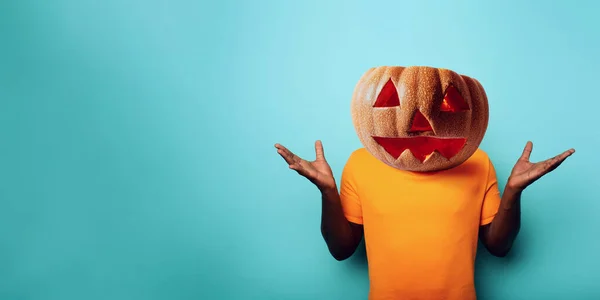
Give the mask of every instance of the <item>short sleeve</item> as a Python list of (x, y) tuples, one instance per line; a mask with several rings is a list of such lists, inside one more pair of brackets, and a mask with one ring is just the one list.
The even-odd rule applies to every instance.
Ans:
[(487, 160), (488, 168), (485, 193), (482, 206), (481, 217), (480, 225), (486, 225), (492, 222), (498, 210), (500, 204), (501, 198), (496, 175), (495, 169), (492, 163), (488, 158)]
[(355, 178), (356, 178), (356, 161), (355, 155), (351, 155), (344, 167), (341, 178), (340, 198), (344, 214), (347, 220), (353, 223), (359, 224), (363, 224), (362, 211), (362, 207)]

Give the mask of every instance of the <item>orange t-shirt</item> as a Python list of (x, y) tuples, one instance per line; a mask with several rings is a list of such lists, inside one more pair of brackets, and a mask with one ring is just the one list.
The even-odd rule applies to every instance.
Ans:
[(341, 180), (341, 199), (344, 212), (348, 221), (364, 225), (370, 284), (369, 299), (376, 300), (390, 299), (465, 300), (476, 299), (474, 283), (474, 265), (477, 247), (479, 226), (491, 223), (501, 202), (494, 168), (485, 151), (478, 150), (464, 163), (452, 169), (430, 173), (420, 173), (404, 171), (389, 166), (374, 157), (366, 149), (362, 148), (353, 152), (344, 168)]

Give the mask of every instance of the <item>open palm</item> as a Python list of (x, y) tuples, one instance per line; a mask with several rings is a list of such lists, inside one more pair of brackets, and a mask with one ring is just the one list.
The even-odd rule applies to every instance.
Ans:
[(324, 156), (323, 147), (321, 141), (316, 141), (315, 144), (316, 159), (313, 161), (308, 161), (299, 157), (283, 146), (279, 144), (275, 144), (277, 151), (284, 159), (288, 164), (290, 169), (297, 171), (301, 175), (305, 177), (315, 184), (321, 190), (335, 188), (336, 186), (332, 171)]
[(557, 168), (564, 160), (575, 152), (575, 149), (570, 149), (554, 157), (540, 162), (534, 163), (529, 161), (533, 146), (532, 142), (528, 141), (521, 156), (513, 168), (509, 179), (507, 183), (510, 186), (517, 189), (522, 190), (546, 174)]

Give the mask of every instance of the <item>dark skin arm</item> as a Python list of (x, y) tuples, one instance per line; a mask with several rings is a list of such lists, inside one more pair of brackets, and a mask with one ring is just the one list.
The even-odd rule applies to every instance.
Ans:
[(526, 188), (541, 177), (554, 170), (568, 157), (574, 153), (574, 149), (568, 150), (554, 157), (544, 161), (532, 164), (529, 160), (533, 145), (531, 142), (528, 142), (521, 156), (515, 165), (507, 182), (498, 211), (494, 219), (490, 224), (480, 227), (480, 238), (483, 244), (490, 253), (495, 256), (502, 257), (506, 256), (512, 248), (515, 239), (520, 229), (521, 201), (521, 195)]
[(321, 224), (321, 233), (332, 256), (337, 260), (344, 260), (350, 257), (354, 253), (363, 237), (363, 226), (348, 221), (344, 215), (338, 190), (330, 167), (325, 159), (322, 144), (319, 140), (315, 144), (316, 160), (309, 162), (299, 157), (280, 144), (276, 144), (277, 151), (288, 164), (290, 169), (294, 170), (317, 186), (321, 194), (322, 209)]
[(354, 253), (363, 237), (363, 226), (347, 221), (343, 213), (339, 195), (337, 188), (322, 193), (322, 205), (321, 232), (331, 254), (335, 259), (340, 261), (348, 258)]
[(508, 254), (520, 229), (520, 216), (521, 212), (520, 207), (520, 203), (521, 193), (508, 188), (506, 188), (502, 198), (500, 206), (494, 219), (491, 223), (480, 227), (480, 238), (483, 244), (492, 255), (499, 257), (503, 257)]

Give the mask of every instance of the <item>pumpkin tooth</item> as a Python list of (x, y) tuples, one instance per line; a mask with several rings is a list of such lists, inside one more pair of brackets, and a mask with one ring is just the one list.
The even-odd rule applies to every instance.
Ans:
[(437, 151), (433, 151), (433, 152), (427, 155), (424, 160), (425, 161), (431, 158)]
[(449, 160), (460, 152), (466, 143), (466, 138), (439, 138), (431, 136), (403, 137), (381, 137), (373, 136), (373, 139), (389, 154), (395, 159), (397, 159), (407, 150), (409, 150), (413, 156), (420, 161), (423, 162), (429, 158), (435, 152), (437, 152), (444, 157)]
[(456, 155), (463, 149), (466, 144), (466, 139), (449, 139), (443, 143), (440, 143), (436, 149), (441, 155), (448, 159), (450, 159)]

